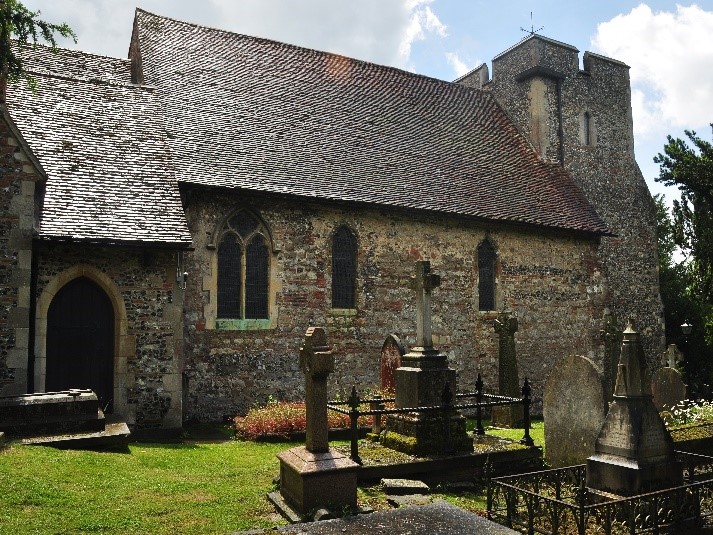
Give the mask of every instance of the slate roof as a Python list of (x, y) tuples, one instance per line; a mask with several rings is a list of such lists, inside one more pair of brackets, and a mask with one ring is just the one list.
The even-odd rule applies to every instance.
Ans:
[(155, 86), (164, 106), (165, 124), (179, 183), (283, 194), (305, 198), (419, 210), (595, 234), (608, 233), (607, 228), (570, 177), (560, 166), (541, 161), (532, 146), (523, 138), (489, 92), (336, 55), (195, 25), (158, 16), (138, 9), (133, 36), (138, 40), (144, 82)]
[(23, 80), (8, 87), (7, 108), (11, 118), (46, 174), (46, 189), (40, 223), (40, 237), (99, 242), (143, 242), (184, 247), (190, 244), (191, 238), (186, 224), (169, 149), (166, 143), (161, 104), (152, 88), (135, 86), (130, 83), (130, 62), (61, 49), (56, 55), (44, 47), (23, 49), (26, 68), (38, 82), (37, 92), (33, 94)]

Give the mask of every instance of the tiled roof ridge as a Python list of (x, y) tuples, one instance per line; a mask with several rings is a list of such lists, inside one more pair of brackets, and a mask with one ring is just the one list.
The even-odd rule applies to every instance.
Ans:
[(55, 79), (73, 82), (77, 82), (96, 85), (117, 87), (122, 88), (141, 90), (145, 90), (150, 93), (153, 93), (156, 89), (154, 85), (144, 84), (122, 83), (109, 80), (96, 78), (96, 77), (89, 78), (73, 76), (66, 76), (45, 72), (31, 70), (27, 70), (26, 73), (32, 76), (44, 78)]
[[(415, 78), (419, 78), (461, 88), (465, 88), (462, 84), (457, 84), (451, 81), (445, 80), (395, 67), (353, 57), (342, 54), (306, 47), (268, 38), (250, 35), (223, 29), (184, 21), (156, 14), (137, 7), (135, 11), (161, 19), (188, 26), (231, 35), (253, 40), (258, 43), (267, 43), (280, 46), (286, 49), (311, 53), (315, 53), (320, 55), (343, 59), (358, 63), (366, 66), (377, 67), (386, 71), (391, 71), (407, 75)], [(485, 92), (486, 91), (474, 88), (466, 88), (468, 90)]]
[(83, 51), (83, 50), (74, 49), (58, 46), (53, 47), (42, 43), (21, 43), (14, 39), (12, 41), (19, 47), (29, 49), (44, 48), (54, 53), (58, 54), (64, 52), (97, 58), (101, 58), (124, 62), (130, 65), (131, 61), (130, 59)]

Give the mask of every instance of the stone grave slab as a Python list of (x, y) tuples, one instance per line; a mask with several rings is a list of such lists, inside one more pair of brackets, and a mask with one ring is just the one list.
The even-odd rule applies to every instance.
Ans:
[(380, 481), (386, 494), (397, 495), (430, 494), (430, 488), (424, 481), (408, 479), (397, 479), (385, 478)]
[(242, 535), (276, 534), (293, 535), (362, 535), (367, 533), (425, 535), (516, 535), (518, 532), (490, 521), (480, 516), (442, 501), (438, 501), (427, 505), (400, 508), (388, 511), (381, 511), (366, 515), (360, 515), (325, 521), (299, 524), (264, 530), (254, 530), (242, 533)]
[(551, 466), (558, 467), (584, 463), (595, 451), (595, 443), (606, 415), (603, 389), (601, 375), (591, 360), (585, 357), (571, 355), (557, 361), (546, 381), (543, 397), (543, 414), (545, 425), (545, 457)]
[(669, 367), (665, 367), (657, 370), (652, 377), (652, 387), (653, 401), (658, 411), (669, 410), (674, 406), (685, 399), (687, 389), (680, 372), (673, 368)]

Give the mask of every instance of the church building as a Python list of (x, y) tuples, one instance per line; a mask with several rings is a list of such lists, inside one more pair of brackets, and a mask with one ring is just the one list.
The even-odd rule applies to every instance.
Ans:
[(663, 310), (659, 294), (654, 204), (634, 157), (629, 68), (621, 62), (587, 52), (581, 65), (577, 48), (533, 33), (492, 60), (492, 75), (484, 64), (453, 83), (324, 52), (177, 21), (137, 9), (127, 60), (38, 46), (21, 49), (27, 70), (38, 83), (34, 93), (24, 81), (8, 85), (0, 111), (0, 396), (76, 388), (94, 388), (106, 410), (122, 416), (135, 430), (178, 429), (186, 420), (218, 421), (268, 399), (299, 399), (305, 394), (297, 354), (308, 326), (324, 326), (336, 357), (332, 394), (380, 386), (381, 345), (394, 332), (408, 345), (415, 343), (415, 298), (408, 284), (416, 260), (428, 260), (443, 282), (433, 293), (433, 339), (457, 372), (460, 389), (470, 390), (480, 371), (490, 392), (498, 386), (497, 338), (492, 323), (503, 309), (518, 315), (516, 339), (519, 375), (530, 378), (537, 398), (556, 359), (574, 353), (603, 362), (602, 330), (609, 317), (634, 320), (652, 363), (663, 347)]

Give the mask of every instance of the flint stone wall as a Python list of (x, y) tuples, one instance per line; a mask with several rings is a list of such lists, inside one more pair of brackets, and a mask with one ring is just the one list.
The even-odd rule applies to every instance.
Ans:
[[(330, 378), (330, 396), (347, 396), (351, 388), (379, 388), (380, 352), (386, 335), (395, 331), (409, 348), (415, 344), (415, 295), (408, 287), (415, 260), (430, 259), (433, 272), (442, 275), (443, 284), (433, 292), (433, 343), (448, 355), (450, 366), (457, 370), (460, 390), (473, 390), (478, 370), (482, 372), (487, 391), (497, 390), (497, 338), (492, 327), (498, 311), (478, 312), (476, 247), (488, 234), (497, 250), (496, 306), (517, 312), (520, 329), (516, 336), (520, 376), (531, 378), (536, 398), (535, 411), (541, 410), (540, 394), (555, 357), (573, 352), (594, 356), (602, 353), (598, 330), (602, 328), (604, 281), (601, 276), (595, 239), (487, 226), (470, 221), (364, 209), (339, 209), (323, 205), (291, 202), (265, 196), (193, 191), (187, 213), (195, 248), (188, 266), (190, 276), (186, 293), (185, 314), (187, 418), (201, 420), (215, 420), (244, 412), (267, 399), (301, 399), (304, 395), (302, 375), (298, 368), (298, 352), (307, 326), (325, 326), (336, 360), (335, 372)], [(219, 221), (244, 206), (259, 213), (272, 234), (275, 249), (271, 257), (271, 319), (269, 328), (250, 330), (215, 329), (217, 251), (211, 244)], [(331, 235), (342, 223), (349, 226), (358, 239), (357, 307), (351, 311), (331, 309)]]
[[(162, 428), (179, 428), (182, 423), (182, 361), (183, 353), (182, 292), (176, 286), (176, 253), (167, 251), (149, 251), (74, 244), (43, 244), (39, 251), (37, 291), (38, 300), (47, 287), (77, 270), (77, 266), (87, 266), (88, 271), (96, 270), (110, 279), (112, 287), (116, 289), (117, 295), (108, 294), (111, 300), (120, 299), (126, 312), (126, 318), (119, 317), (115, 303), (115, 336), (114, 411), (122, 415), (130, 425), (139, 429)], [(44, 343), (42, 333), (38, 332), (36, 347)]]

